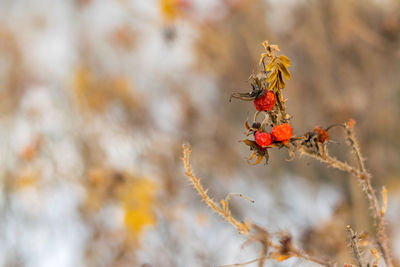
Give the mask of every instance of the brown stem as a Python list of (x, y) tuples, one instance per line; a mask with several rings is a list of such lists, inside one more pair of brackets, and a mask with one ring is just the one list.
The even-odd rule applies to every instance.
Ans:
[(351, 174), (357, 177), (362, 187), (363, 191), (367, 197), (371, 211), (374, 223), (377, 229), (377, 241), (383, 257), (388, 267), (393, 267), (393, 262), (391, 256), (390, 250), (388, 244), (388, 238), (385, 231), (385, 227), (384, 220), (379, 208), (379, 203), (376, 196), (375, 192), (371, 184), (371, 176), (366, 170), (359, 151), (357, 142), (352, 144), (358, 148), (356, 149), (354, 150), (360, 166), (360, 170), (348, 164), (328, 155), (328, 153), (322, 156), (311, 151), (307, 150), (302, 147), (298, 148), (300, 152), (316, 159), (327, 164), (327, 165), (341, 170)]
[(361, 255), (358, 244), (359, 238), (354, 232), (350, 225), (347, 225), (346, 230), (348, 233), (349, 238), (350, 242), (350, 247), (352, 248), (354, 259), (356, 260), (357, 264), (357, 266), (361, 267), (365, 266), (362, 263)]

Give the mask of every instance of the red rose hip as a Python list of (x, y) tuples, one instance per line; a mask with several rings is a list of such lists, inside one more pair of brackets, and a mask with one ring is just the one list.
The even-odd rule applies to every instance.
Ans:
[(274, 92), (270, 91), (264, 93), (264, 95), (259, 98), (258, 98), (253, 101), (255, 108), (259, 111), (269, 111), (273, 109), (276, 103), (276, 99), (277, 100)]
[(292, 137), (293, 133), (293, 131), (291, 125), (288, 123), (283, 123), (285, 124), (278, 125), (273, 127), (271, 133), (275, 141), (287, 141)]
[(272, 144), (273, 142), (273, 140), (271, 134), (265, 132), (257, 131), (255, 134), (255, 140), (256, 142), (259, 146), (264, 148)]

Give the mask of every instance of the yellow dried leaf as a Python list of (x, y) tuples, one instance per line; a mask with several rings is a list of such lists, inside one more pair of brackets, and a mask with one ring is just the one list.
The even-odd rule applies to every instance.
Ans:
[[(278, 79), (276, 79), (271, 83), (270, 83), (267, 89), (269, 91), (271, 91), (275, 88), (276, 89), (277, 83), (278, 83)], [(275, 91), (277, 91), (275, 90), (273, 90)]]
[(280, 55), (278, 58), (281, 63), (287, 67), (288, 67), (292, 64), (291, 63), (288, 57), (284, 56), (285, 55)]
[(278, 87), (282, 89), (285, 88), (285, 83), (282, 77), (281, 71), (280, 73), (279, 71), (278, 80), (277, 78), (278, 83)]
[(266, 72), (270, 71), (275, 67), (276, 63), (276, 58), (275, 58), (273, 59), (272, 59), (270, 63), (265, 67), (265, 71), (268, 71)]
[(278, 63), (278, 66), (285, 79), (288, 80), (290, 79), (291, 75), (287, 68), (282, 63)]
[(276, 80), (278, 74), (278, 70), (275, 68), (269, 75), (266, 81), (269, 83), (271, 83), (275, 80)]

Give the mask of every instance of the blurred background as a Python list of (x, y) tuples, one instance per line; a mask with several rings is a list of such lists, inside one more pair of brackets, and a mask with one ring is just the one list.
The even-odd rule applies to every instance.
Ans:
[[(344, 226), (350, 223), (357, 232), (374, 233), (366, 202), (357, 182), (346, 174), (304, 157), (288, 162), (287, 150), (275, 150), (270, 153), (270, 164), (253, 166), (247, 164), (248, 148), (238, 141), (244, 138), (244, 121), (255, 112), (251, 102), (229, 101), (230, 93), (251, 91), (246, 78), (257, 69), (263, 40), (278, 44), (283, 54), (290, 57), (292, 77), (284, 91), (295, 134), (301, 135), (319, 125), (324, 127), (353, 118), (357, 121), (356, 131), (377, 191), (385, 184), (388, 190), (388, 230), (396, 260), (400, 260), (400, 123), (400, 2), (396, 0), (73, 0), (67, 1), (39, 0), (1, 0), (0, 8), (0, 267), (27, 266), (144, 266), (212, 266), (242, 262), (259, 256), (257, 244), (242, 246), (246, 240), (236, 230), (207, 208), (185, 177), (181, 159), (183, 142), (192, 144), (192, 167), (217, 201), (230, 192), (245, 194), (256, 202), (234, 199), (230, 205), (236, 218), (250, 220), (274, 232), (285, 230), (293, 234), (296, 245), (319, 257), (329, 257), (340, 263), (352, 262)], [(331, 152), (352, 163), (340, 132), (332, 132)], [(284, 262), (268, 261), (266, 266), (312, 266), (292, 257)]]

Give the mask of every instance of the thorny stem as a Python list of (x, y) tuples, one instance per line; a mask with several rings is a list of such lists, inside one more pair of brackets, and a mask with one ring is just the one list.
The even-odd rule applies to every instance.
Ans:
[[(227, 203), (232, 195), (238, 195), (250, 201), (253, 201), (246, 197), (241, 194), (228, 194), (225, 200), (221, 200), (222, 208), (210, 197), (208, 196), (207, 191), (203, 187), (200, 182), (199, 178), (196, 177), (193, 172), (189, 161), (191, 152), (190, 145), (183, 145), (183, 153), (184, 155), (183, 160), (186, 173), (185, 173), (188, 178), (197, 191), (201, 196), (208, 206), (230, 223), (237, 228), (240, 233), (248, 237), (250, 233), (250, 227), (256, 227), (251, 223), (247, 224), (243, 222), (239, 222), (234, 218), (232, 216)], [(288, 253), (292, 257), (301, 258), (308, 261), (317, 263), (323, 266), (331, 267), (333, 264), (308, 255), (300, 250), (292, 247)], [(271, 258), (271, 257), (267, 255), (244, 263), (229, 265), (225, 265), (225, 267), (232, 266), (243, 266), (255, 262), (259, 262), (262, 267), (264, 260)], [(267, 240), (267, 246), (278, 250), (281, 248), (279, 245), (273, 243), (269, 240)], [(268, 252), (264, 246), (264, 248), (264, 254)]]
[[(329, 267), (334, 266), (332, 263), (321, 260), (310, 256), (302, 252), (296, 251), (292, 251), (294, 257), (300, 258), (310, 262), (313, 262), (318, 264), (322, 266), (326, 266)], [(253, 263), (262, 261), (270, 258), (270, 256), (263, 256), (265, 257), (260, 257), (255, 259), (240, 263), (233, 264), (227, 265), (223, 265), (217, 267), (227, 267), (244, 266)]]
[(245, 234), (249, 232), (248, 226), (244, 223), (239, 222), (234, 218), (230, 214), (229, 210), (222, 209), (213, 199), (208, 196), (207, 191), (203, 187), (200, 182), (199, 178), (196, 177), (193, 172), (190, 165), (189, 160), (190, 155), (191, 151), (189, 145), (184, 145), (184, 156), (183, 160), (184, 162), (184, 166), (186, 170), (186, 174), (192, 184), (207, 204), (212, 209), (226, 220), (236, 227), (240, 233)]
[(356, 138), (355, 139), (353, 128), (346, 123), (346, 132), (348, 136), (348, 140), (356, 157), (359, 167), (360, 171), (365, 174), (362, 178), (360, 175), (360, 183), (362, 184), (363, 190), (366, 194), (369, 201), (370, 206), (375, 225), (377, 228), (377, 239), (378, 245), (380, 249), (388, 267), (393, 267), (393, 262), (388, 244), (387, 245), (388, 238), (385, 231), (385, 225), (383, 215), (380, 210), (380, 206), (378, 201), (374, 190), (371, 184), (371, 176), (368, 172), (365, 167), (364, 160), (361, 154), (359, 145)]
[(355, 258), (358, 267), (363, 267), (361, 256), (358, 243), (359, 239), (358, 235), (354, 233), (354, 232), (350, 225), (347, 225), (346, 230), (348, 234), (350, 242), (350, 245), (352, 249), (354, 258)]
[(371, 210), (374, 223), (377, 229), (377, 241), (383, 257), (388, 267), (393, 267), (393, 262), (388, 244), (387, 245), (388, 238), (385, 231), (384, 219), (380, 211), (379, 204), (374, 190), (371, 184), (371, 174), (367, 172), (361, 154), (358, 143), (354, 136), (353, 129), (346, 124), (346, 132), (348, 135), (348, 140), (357, 159), (359, 170), (345, 162), (340, 161), (334, 157), (328, 155), (327, 150), (324, 155), (317, 154), (302, 147), (299, 147), (299, 151), (303, 154), (305, 154), (327, 164), (327, 165), (341, 170), (351, 174), (357, 177), (368, 200)]

